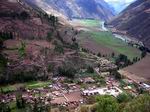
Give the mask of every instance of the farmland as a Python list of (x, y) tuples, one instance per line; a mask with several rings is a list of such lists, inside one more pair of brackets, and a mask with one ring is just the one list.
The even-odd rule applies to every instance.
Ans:
[(23, 87), (30, 89), (34, 89), (42, 87), (45, 87), (49, 85), (50, 83), (51, 85), (51, 81), (43, 81), (45, 82), (39, 81), (33, 81), (31, 82), (23, 83), (11, 85), (8, 85), (0, 87), (1, 88), (1, 92), (8, 93), (6, 92), (16, 91), (18, 88)]
[(81, 19), (83, 20), (75, 20), (78, 21), (81, 25), (85, 26), (90, 27), (100, 27), (100, 23), (102, 23), (98, 20), (86, 19)]
[(145, 81), (149, 81), (147, 82), (150, 83), (150, 77), (149, 72), (150, 74), (149, 70), (150, 66), (149, 67), (150, 61), (150, 54), (148, 54), (145, 58), (133, 65), (123, 69), (124, 71), (128, 72), (128, 76), (131, 77), (133, 77), (131, 78), (136, 80), (138, 77), (139, 81), (138, 79), (139, 82)]
[[(100, 53), (105, 54), (109, 55), (113, 52), (117, 54), (123, 54), (128, 56), (128, 58), (132, 60), (135, 57), (140, 57), (141, 52), (137, 48), (130, 46), (125, 42), (120, 39), (114, 37), (114, 35), (109, 31), (103, 31), (102, 23), (104, 22), (96, 20), (80, 19), (82, 20), (76, 20), (76, 23), (80, 24), (81, 28), (86, 27), (86, 29), (89, 27), (89, 30), (84, 30), (84, 31), (82, 30), (80, 34), (78, 36), (79, 41), (81, 46), (82, 46), (90, 50), (95, 53), (102, 52)], [(97, 28), (100, 30), (95, 30), (95, 28)], [(79, 29), (79, 26), (78, 27)], [(100, 27), (97, 27), (98, 26)]]
[[(135, 57), (139, 57), (140, 55), (140, 51), (137, 49), (128, 45), (128, 44), (121, 40), (113, 37), (114, 36), (110, 33), (112, 32), (82, 32), (82, 36), (81, 38), (83, 42), (85, 38), (86, 39), (89, 39), (88, 38), (90, 39), (96, 43), (101, 45), (107, 48), (112, 50), (112, 52), (114, 51), (116, 53), (124, 54), (128, 56), (130, 58), (128, 59), (133, 59)], [(86, 36), (84, 35), (88, 35), (88, 37)]]

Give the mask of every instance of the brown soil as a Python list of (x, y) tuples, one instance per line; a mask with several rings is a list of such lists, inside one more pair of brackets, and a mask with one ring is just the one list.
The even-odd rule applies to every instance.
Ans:
[(81, 42), (81, 46), (84, 48), (85, 48), (94, 53), (97, 54), (100, 52), (102, 54), (108, 54), (106, 55), (113, 53), (111, 52), (115, 52), (113, 50), (102, 45), (98, 44), (92, 40), (90, 39), (85, 39)]
[[(150, 82), (150, 54), (148, 54), (145, 58), (135, 64), (124, 69), (123, 70), (128, 72), (133, 75), (134, 73), (134, 77), (132, 78), (140, 77), (144, 79), (149, 82)], [(141, 81), (143, 81), (142, 79)]]

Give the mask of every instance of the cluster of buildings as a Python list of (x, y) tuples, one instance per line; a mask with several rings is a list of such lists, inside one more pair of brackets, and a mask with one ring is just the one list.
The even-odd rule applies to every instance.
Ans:
[[(98, 95), (110, 95), (116, 97), (120, 94), (123, 93), (123, 90), (128, 91), (128, 92), (137, 94), (136, 88), (133, 88), (131, 85), (135, 83), (131, 80), (125, 78), (125, 79), (122, 80), (125, 82), (125, 85), (121, 86), (120, 83), (120, 81), (116, 80), (112, 75), (111, 77), (109, 70), (117, 69), (115, 68), (118, 67), (111, 62), (103, 58), (99, 60), (100, 64), (100, 68), (96, 68), (94, 69), (97, 74), (97, 76), (100, 76), (104, 77), (104, 78), (106, 85), (101, 87), (97, 85), (96, 79), (91, 76), (81, 77), (77, 78), (78, 82), (72, 81), (73, 82), (68, 81), (68, 78), (62, 77), (56, 77), (51, 79), (53, 83), (48, 85), (48, 86), (36, 89), (30, 89), (32, 90), (27, 89), (23, 92), (22, 93), (23, 98), (29, 103), (32, 104), (34, 104), (35, 100), (39, 100), (39, 97), (45, 105), (63, 106), (68, 108), (73, 109), (77, 108), (80, 104), (82, 104), (86, 103), (87, 99), (89, 96)], [(0, 99), (4, 99), (3, 103), (4, 102), (8, 102), (15, 101), (15, 93), (11, 93), (3, 96), (0, 95)], [(150, 89), (150, 85), (144, 84), (146, 83), (141, 83), (140, 85), (147, 90), (148, 89)], [(82, 88), (81, 86), (82, 84), (86, 85), (86, 88)], [(84, 73), (86, 71), (85, 69)]]

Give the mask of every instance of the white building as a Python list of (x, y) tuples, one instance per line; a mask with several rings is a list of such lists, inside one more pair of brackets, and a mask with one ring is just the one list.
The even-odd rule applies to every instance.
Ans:
[(100, 95), (111, 95), (115, 97), (117, 97), (120, 93), (124, 92), (122, 90), (116, 87), (110, 89), (106, 88), (98, 88), (89, 90), (85, 90), (81, 93), (86, 96), (95, 95), (99, 94)]

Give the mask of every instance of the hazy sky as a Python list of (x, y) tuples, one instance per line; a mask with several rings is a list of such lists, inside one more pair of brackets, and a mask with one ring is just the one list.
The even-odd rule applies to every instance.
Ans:
[(135, 0), (106, 0), (104, 1), (111, 2), (122, 2), (129, 3)]
[(115, 9), (116, 13), (118, 13), (122, 11), (124, 9), (130, 4), (134, 1), (136, 0), (104, 0), (107, 2)]

